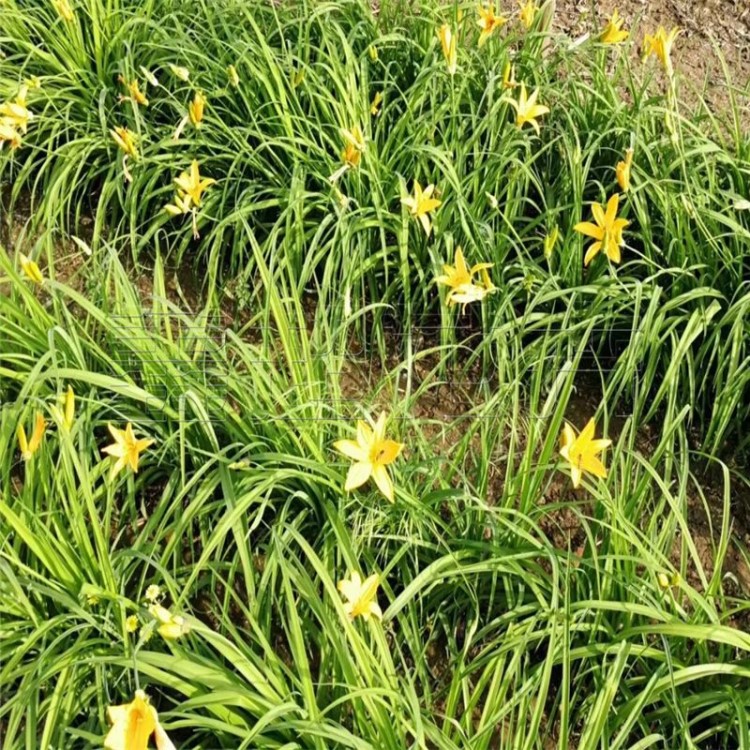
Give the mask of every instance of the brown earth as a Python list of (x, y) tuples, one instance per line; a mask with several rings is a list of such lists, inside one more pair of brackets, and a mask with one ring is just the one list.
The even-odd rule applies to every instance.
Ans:
[(682, 30), (673, 47), (672, 57), (675, 68), (687, 82), (700, 89), (705, 85), (707, 101), (720, 107), (728, 102), (727, 82), (721, 65), (719, 54), (726, 59), (733, 88), (746, 93), (739, 104), (743, 107), (746, 122), (749, 109), (747, 95), (750, 82), (750, 3), (746, 0), (557, 0), (552, 29), (564, 32), (575, 38), (587, 32), (593, 33), (602, 28), (616, 7), (639, 48), (645, 33), (651, 33), (661, 25), (668, 30), (675, 26)]

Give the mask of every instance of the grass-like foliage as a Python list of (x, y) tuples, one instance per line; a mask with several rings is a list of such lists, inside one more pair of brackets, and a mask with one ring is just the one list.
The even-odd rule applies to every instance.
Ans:
[[(750, 413), (749, 144), (729, 79), (727, 111), (715, 113), (695, 90), (686, 98), (667, 35), (645, 45), (656, 53), (643, 63), (633, 18), (625, 40), (613, 24), (577, 41), (553, 31), (554, 2), (478, 12), (474, 4), (381, 2), (377, 15), (366, 0), (324, 2), (248, 0), (0, 0), (0, 175), (6, 212), (30, 201), (27, 226), (0, 255), (0, 737), (3, 748), (143, 748), (146, 735), (164, 748), (282, 749), (750, 748), (747, 612), (738, 571), (748, 569), (731, 520), (748, 483), (739, 468), (747, 457)], [(202, 277), (201, 294), (178, 301), (166, 267)], [(140, 720), (141, 744), (118, 744), (134, 727)]]

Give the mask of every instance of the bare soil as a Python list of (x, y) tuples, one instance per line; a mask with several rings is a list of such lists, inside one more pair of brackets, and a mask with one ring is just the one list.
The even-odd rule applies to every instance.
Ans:
[(602, 28), (616, 7), (637, 45), (641, 45), (645, 33), (651, 33), (661, 25), (668, 29), (676, 27), (682, 29), (673, 47), (672, 58), (676, 70), (686, 82), (699, 90), (705, 89), (706, 100), (718, 111), (728, 106), (729, 96), (726, 78), (721, 64), (720, 55), (726, 60), (734, 93), (739, 96), (739, 104), (745, 124), (750, 120), (750, 104), (748, 97), (750, 82), (750, 2), (746, 0), (557, 0), (553, 28), (576, 38), (587, 32), (595, 33)]

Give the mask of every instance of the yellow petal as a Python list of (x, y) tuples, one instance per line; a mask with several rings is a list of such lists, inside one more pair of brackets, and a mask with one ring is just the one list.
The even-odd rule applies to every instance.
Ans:
[(394, 502), (394, 491), (392, 483), (387, 470), (383, 465), (377, 465), (372, 470), (372, 476), (377, 486), (382, 493), (390, 502)]
[(598, 477), (603, 478), (607, 478), (607, 473), (606, 469), (600, 460), (597, 457), (588, 455), (581, 458), (580, 469), (586, 472), (593, 474)]
[(342, 579), (344, 580), (339, 581), (337, 587), (339, 592), (350, 602), (354, 602), (359, 596), (361, 587), (359, 582), (356, 583), (352, 580)]
[(618, 264), (621, 262), (621, 253), (619, 244), (615, 242), (609, 242), (607, 246), (606, 253), (611, 262)]
[(359, 462), (352, 465), (348, 472), (345, 484), (345, 491), (349, 492), (361, 486), (369, 480), (373, 467), (369, 462)]
[(154, 736), (157, 750), (176, 750), (175, 746), (168, 737), (165, 731), (157, 721)]
[(611, 225), (615, 221), (619, 205), (619, 194), (615, 193), (609, 200), (607, 204), (607, 208), (605, 218), (606, 223)]
[(19, 445), (19, 448), (24, 458), (31, 455), (29, 451), (28, 442), (24, 426), (21, 424), (19, 424), (17, 430), (17, 437)]
[(363, 420), (358, 420), (357, 425), (357, 441), (360, 446), (367, 450), (374, 439), (373, 429)]
[(589, 442), (594, 436), (596, 427), (594, 418), (591, 418), (587, 423), (581, 432), (579, 437), (581, 441), (585, 442)]
[(378, 449), (377, 462), (381, 465), (386, 465), (392, 463), (400, 453), (404, 446), (404, 444), (391, 440), (383, 440), (378, 445), (379, 451)]
[(588, 249), (584, 258), (584, 265), (588, 266), (591, 260), (600, 252), (603, 242), (594, 242)]
[(46, 427), (46, 424), (43, 416), (41, 413), (37, 413), (36, 417), (34, 430), (28, 447), (29, 452), (33, 454), (38, 450), (44, 435)]
[(575, 231), (598, 240), (602, 240), (604, 235), (604, 231), (601, 227), (589, 222), (579, 222), (574, 227), (574, 231)]
[(372, 439), (374, 443), (380, 443), (384, 440), (387, 416), (386, 412), (381, 412), (377, 420), (373, 433), (373, 437)]
[(102, 452), (114, 457), (121, 458), (125, 455), (126, 449), (121, 445), (117, 444), (113, 444), (103, 448)]
[(359, 443), (349, 440), (340, 440), (334, 443), (334, 448), (339, 452), (348, 458), (352, 459), (359, 462), (363, 462), (367, 460), (369, 452), (361, 447)]

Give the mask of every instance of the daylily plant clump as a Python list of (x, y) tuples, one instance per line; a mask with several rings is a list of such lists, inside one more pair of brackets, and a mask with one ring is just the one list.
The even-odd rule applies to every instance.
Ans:
[[(0, 64), (0, 169), (11, 201), (38, 180), (27, 228), (2, 232), (0, 257), (0, 561), (0, 620), (6, 621), (3, 672), (11, 686), (0, 719), (7, 748), (96, 746), (114, 750), (238, 747), (440, 748), (570, 746), (689, 748), (742, 738), (745, 592), (729, 514), (696, 546), (690, 525), (703, 504), (718, 517), (741, 471), (724, 456), (745, 417), (748, 302), (742, 275), (750, 205), (741, 135), (716, 131), (708, 140), (678, 105), (677, 29), (640, 36), (621, 13), (582, 19), (588, 32), (573, 40), (553, 20), (554, 3), (537, 0), (484, 0), (471, 5), (339, 3), (129, 3), (102, 17), (98, 0), (0, 1), (4, 28)], [(703, 482), (704, 461), (719, 465), (725, 485)], [(711, 195), (692, 171), (730, 196)], [(77, 215), (66, 233), (58, 220), (66, 211)]]

